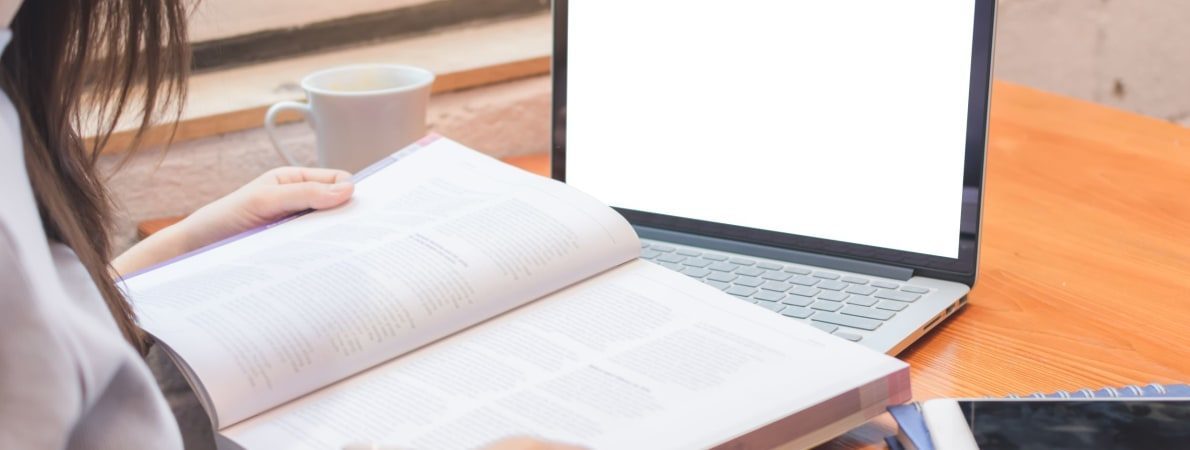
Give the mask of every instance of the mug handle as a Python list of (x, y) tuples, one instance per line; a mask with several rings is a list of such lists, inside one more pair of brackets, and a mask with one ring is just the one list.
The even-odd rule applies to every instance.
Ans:
[(264, 123), (268, 135), (274, 147), (278, 154), (288, 165), (295, 166), (300, 166), (296, 159), (288, 152), (283, 148), (277, 134), (276, 127), (276, 121), (277, 115), (286, 110), (291, 110), (299, 112), (308, 121), (311, 116), (311, 110), (309, 105), (304, 103), (292, 101), (283, 101), (272, 105), (267, 111)]

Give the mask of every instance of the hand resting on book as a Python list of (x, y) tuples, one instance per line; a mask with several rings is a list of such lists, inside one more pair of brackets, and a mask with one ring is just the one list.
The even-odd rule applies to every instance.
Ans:
[(237, 190), (201, 208), (184, 220), (142, 241), (115, 259), (112, 264), (117, 273), (126, 275), (155, 264), (277, 220), (291, 214), (309, 209), (329, 209), (340, 205), (351, 199), (354, 189), (350, 173), (341, 170), (297, 167), (281, 167), (266, 172)]
[(485, 450), (579, 450), (585, 448), (567, 444), (524, 437), (515, 437), (499, 441), (485, 448)]
[[(503, 439), (482, 448), (482, 450), (581, 450), (585, 448), (567, 444), (527, 437), (521, 436)], [(382, 445), (372, 444), (354, 444), (345, 446), (341, 450), (402, 450), (402, 447), (387, 447)]]

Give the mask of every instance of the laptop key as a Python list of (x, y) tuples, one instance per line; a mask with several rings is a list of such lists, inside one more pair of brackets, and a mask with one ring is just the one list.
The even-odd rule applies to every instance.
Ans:
[(649, 243), (645, 241), (641, 241), (640, 246), (643, 249), (649, 247), (650, 244)]
[(863, 337), (857, 334), (841, 331), (836, 331), (832, 333), (832, 334), (854, 342), (859, 342)]
[(783, 269), (787, 272), (798, 275), (807, 275), (812, 274), (810, 270), (792, 266), (788, 266)]
[(765, 282), (759, 278), (753, 277), (745, 277), (747, 276), (738, 278), (734, 282), (735, 285), (741, 285), (753, 288), (758, 287)]
[(785, 298), (781, 300), (781, 304), (782, 303), (795, 306), (803, 307), (807, 307), (814, 303), (814, 299), (809, 297), (795, 296), (785, 296)]
[(770, 270), (781, 270), (782, 265), (772, 263), (764, 262), (760, 262), (756, 264), (756, 267), (763, 269)]
[(870, 284), (875, 287), (887, 289), (896, 289), (900, 286), (898, 284), (889, 282), (881, 281), (874, 281)]
[(881, 321), (823, 311), (821, 311), (812, 316), (812, 320), (837, 325), (860, 329), (870, 331), (876, 330), (882, 323)]
[(834, 273), (818, 271), (813, 273), (813, 276), (819, 278), (831, 280), (837, 280), (841, 276)]
[(765, 270), (752, 267), (741, 267), (734, 272), (739, 275), (755, 277), (759, 276), (765, 273)]
[(822, 292), (818, 289), (806, 286), (796, 286), (788, 291), (791, 294), (809, 297), (812, 297)]
[(841, 280), (848, 283), (864, 285), (870, 281), (868, 279), (859, 277), (849, 276), (844, 276)]
[(703, 280), (704, 283), (717, 288), (721, 290), (725, 290), (732, 286), (727, 283), (706, 279)]
[(786, 297), (785, 294), (768, 290), (762, 290), (754, 296), (755, 299), (764, 301), (769, 302), (778, 302), (782, 300)]
[(827, 323), (819, 322), (811, 322), (811, 325), (815, 327), (828, 333), (832, 333), (840, 328), (838, 327)]
[(864, 295), (870, 295), (876, 292), (876, 288), (870, 286), (856, 285), (852, 285), (844, 291), (851, 294)]
[(644, 259), (652, 259), (656, 258), (663, 253), (650, 249), (643, 249), (640, 256)]
[(658, 243), (652, 243), (649, 248), (661, 252), (672, 252), (677, 249), (672, 246)]
[(895, 314), (895, 313), (883, 310), (876, 309), (851, 305), (846, 305), (839, 312), (843, 314), (884, 321), (892, 318)]
[(680, 263), (687, 258), (684, 256), (674, 254), (670, 254), (666, 254), (661, 256), (655, 259), (658, 261), (669, 263)]
[(894, 311), (901, 311), (905, 309), (908, 305), (904, 303), (900, 302), (892, 301), (882, 301), (876, 305), (876, 308), (885, 310)]
[(707, 276), (711, 274), (712, 272), (706, 269), (694, 267), (688, 267), (683, 270), (684, 274), (694, 278), (702, 278)]
[(852, 295), (847, 299), (847, 303), (861, 306), (865, 307), (869, 307), (877, 304), (878, 300), (871, 297), (865, 296), (856, 295)]
[(841, 290), (849, 286), (848, 284), (839, 281), (831, 280), (821, 281), (817, 286), (818, 288), (835, 291)]
[(792, 274), (787, 273), (773, 270), (770, 270), (765, 273), (761, 275), (761, 278), (768, 280), (777, 281), (785, 281), (792, 277)]
[(766, 302), (762, 301), (756, 304), (760, 306), (775, 312), (781, 312), (785, 307), (785, 305), (778, 303)]
[(793, 285), (786, 283), (775, 281), (768, 281), (761, 286), (762, 289), (772, 291), (784, 292), (790, 289)]
[(682, 262), (683, 265), (701, 268), (704, 268), (712, 264), (712, 261), (707, 260), (699, 258), (691, 258)]
[(845, 300), (848, 296), (848, 294), (836, 291), (825, 291), (818, 295), (818, 298), (822, 300), (833, 301), (839, 302)]
[(664, 262), (657, 262), (657, 264), (674, 271), (681, 272), (684, 268), (683, 266), (676, 264)]
[(756, 261), (750, 259), (737, 257), (732, 257), (734, 258), (730, 258), (730, 262), (740, 265), (747, 266), (755, 265)]
[(915, 294), (904, 292), (888, 290), (883, 290), (876, 293), (875, 297), (883, 299), (907, 302), (912, 302), (917, 300), (921, 297), (919, 294)]
[(795, 276), (788, 280), (788, 282), (795, 284), (806, 286), (812, 286), (818, 283), (820, 280), (812, 277), (804, 276)]
[(786, 316), (801, 319), (805, 319), (809, 317), (814, 314), (813, 310), (807, 308), (795, 306), (788, 306), (779, 313)]
[(725, 262), (716, 262), (707, 267), (712, 270), (723, 272), (731, 272), (736, 270), (739, 266), (731, 263)]
[(725, 261), (728, 259), (726, 255), (707, 253), (701, 256), (704, 258), (714, 261)]
[(842, 304), (836, 302), (822, 301), (818, 301), (813, 303), (810, 307), (813, 309), (823, 311), (828, 311), (832, 312), (840, 310), (843, 307)]
[(739, 277), (734, 274), (722, 272), (714, 272), (706, 277), (710, 280), (721, 282), (729, 282), (734, 280)]
[(698, 251), (689, 249), (683, 249), (685, 248), (681, 249), (677, 249), (675, 253), (685, 256), (700, 256), (702, 253)]
[(927, 288), (915, 286), (906, 285), (901, 287), (901, 291), (918, 294), (925, 294), (929, 293), (929, 289)]
[(758, 291), (754, 288), (743, 286), (736, 285), (732, 286), (725, 290), (728, 294), (744, 297), (750, 296)]

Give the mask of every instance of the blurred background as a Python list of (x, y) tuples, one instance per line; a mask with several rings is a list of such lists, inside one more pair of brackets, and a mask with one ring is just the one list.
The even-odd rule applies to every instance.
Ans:
[[(995, 74), (998, 78), (1117, 107), (1190, 126), (1190, 25), (1190, 0), (999, 0), (998, 42)], [(451, 22), (450, 14), (469, 21), (500, 15), (515, 15), (548, 10), (548, 1), (533, 0), (525, 1), (489, 0), (485, 2), (415, 0), (203, 0), (193, 22), (192, 39), (197, 42), (207, 42), (271, 30), (300, 27), (313, 23), (361, 15), (404, 10), (412, 21), (423, 22), (429, 28)], [(425, 6), (434, 3), (454, 3), (456, 7), (433, 11)]]
[[(538, 0), (203, 0), (191, 18), (196, 74), (179, 138), (166, 153), (154, 139), (116, 172), (126, 155), (121, 145), (110, 145), (101, 161), (112, 171), (111, 187), (120, 208), (116, 247), (122, 249), (136, 241), (138, 226), (152, 220), (177, 218), (228, 192), (280, 162), (261, 129), (264, 108), (273, 102), (305, 97), (297, 84), (303, 74), (325, 67), (358, 62), (388, 62), (420, 65), (440, 74), (428, 115), (430, 129), (498, 157), (544, 153), (549, 151), (549, 54), (551, 46), (550, 1)], [(1000, 0), (994, 78), (1137, 113), (1190, 128), (1190, 28), (1185, 23), (1190, 16), (1189, 0)], [(314, 137), (306, 125), (295, 123), (281, 127), (285, 143), (313, 163)], [(127, 132), (112, 142), (128, 142)]]
[(1190, 127), (1190, 29), (1185, 22), (1190, 18), (1190, 1), (1180, 0), (999, 0), (1000, 6), (995, 76), (1002, 79), (1139, 113)]

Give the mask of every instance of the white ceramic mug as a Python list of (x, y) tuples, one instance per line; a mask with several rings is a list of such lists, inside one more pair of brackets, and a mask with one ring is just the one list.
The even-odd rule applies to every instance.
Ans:
[(282, 111), (291, 110), (301, 113), (316, 132), (318, 162), (320, 166), (356, 172), (423, 137), (426, 132), (426, 110), (435, 74), (424, 69), (399, 65), (369, 64), (338, 67), (313, 73), (303, 79), (300, 84), (307, 94), (307, 103), (287, 101), (276, 103), (266, 113), (265, 127), (279, 155), (290, 165), (300, 165), (292, 155), (282, 147), (276, 132), (276, 118)]

